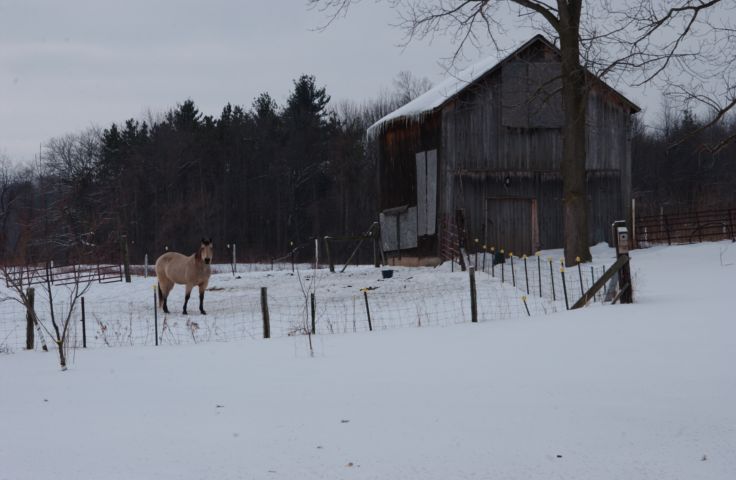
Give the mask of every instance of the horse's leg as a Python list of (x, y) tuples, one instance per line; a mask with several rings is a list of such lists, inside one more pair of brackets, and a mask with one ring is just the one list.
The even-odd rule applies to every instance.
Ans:
[(207, 282), (206, 281), (198, 285), (199, 291), (199, 309), (201, 313), (201, 314), (206, 315), (206, 313), (203, 307), (203, 302), (205, 291), (207, 286)]
[(167, 299), (169, 294), (173, 287), (173, 284), (170, 282), (164, 282), (159, 279), (159, 290), (160, 298), (162, 306), (164, 313), (170, 313), (167, 306)]
[(185, 300), (183, 308), (183, 314), (187, 316), (187, 306), (190, 296), (191, 291), (194, 285), (187, 284), (186, 287)]

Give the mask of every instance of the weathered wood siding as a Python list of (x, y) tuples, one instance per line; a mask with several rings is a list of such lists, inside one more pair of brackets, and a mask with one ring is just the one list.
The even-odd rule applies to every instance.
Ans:
[[(536, 70), (534, 66), (524, 60), (509, 64), (462, 93), (442, 110), (442, 148), (440, 152), (442, 179), (442, 215), (463, 207), (472, 237), (483, 238), (486, 234), (486, 211), (488, 198), (513, 197), (536, 199), (539, 244), (533, 248), (555, 248), (563, 245), (562, 184), (559, 173), (562, 154), (561, 128), (519, 127), (506, 124), (556, 124), (554, 112), (545, 111), (541, 118), (534, 119), (532, 103), (509, 116), (510, 109), (518, 107), (519, 95), (505, 96), (512, 88), (503, 86), (504, 79), (528, 86), (520, 77)], [(608, 240), (611, 221), (626, 217), (626, 205), (630, 197), (630, 109), (615, 100), (601, 88), (593, 87), (588, 102), (586, 169), (588, 173), (588, 181), (590, 240), (594, 243)], [(536, 69), (547, 73), (540, 77), (546, 83), (553, 68), (546, 63)], [(524, 246), (526, 233), (519, 233), (516, 242)], [(510, 64), (513, 68), (512, 75), (502, 73)], [(509, 187), (504, 184), (506, 177), (512, 181)], [(509, 221), (509, 229), (517, 228), (516, 224)], [(555, 109), (559, 117), (562, 110)], [(558, 102), (552, 95), (551, 101)]]
[[(458, 192), (456, 208), (464, 208), (466, 213), (466, 221), (470, 238), (477, 238), (487, 245), (521, 254), (530, 254), (539, 249), (559, 248), (563, 245), (564, 228), (562, 211), (562, 184), (561, 175), (553, 173), (507, 172), (481, 173), (468, 173), (456, 175), (454, 179), (454, 190)], [(589, 220), (589, 231), (591, 243), (596, 243), (610, 240), (610, 225), (613, 220), (622, 218), (620, 176), (617, 171), (588, 172)], [(532, 199), (536, 201), (536, 225), (526, 225), (525, 231), (516, 230), (525, 224), (523, 219), (512, 218), (496, 221), (497, 225), (512, 232), (503, 236), (508, 241), (509, 245), (496, 245), (493, 236), (488, 230), (488, 199)], [(530, 251), (528, 239), (532, 234), (535, 226), (537, 243), (533, 243)]]
[[(379, 160), (378, 164), (379, 200), (379, 207), (381, 211), (403, 205), (418, 206), (417, 184), (416, 154), (423, 151), (440, 150), (440, 115), (438, 114), (428, 115), (420, 121), (398, 122), (393, 123), (391, 127), (380, 133), (378, 138)], [(423, 256), (436, 254), (439, 244), (435, 235), (419, 238), (415, 254)], [(442, 190), (438, 189), (438, 201), (443, 195)], [(435, 226), (435, 233), (439, 227)]]
[[(513, 245), (499, 246), (521, 254), (529, 254), (537, 248), (555, 248), (563, 246), (562, 187), (560, 165), (562, 154), (561, 128), (564, 122), (561, 104), (558, 53), (539, 42), (477, 80), (436, 111), (417, 121), (393, 122), (379, 137), (379, 174), (380, 208), (384, 209), (406, 204), (417, 205), (415, 154), (438, 148), (438, 172), (437, 219), (453, 218), (456, 209), (464, 208), (469, 238), (479, 238), (490, 245), (488, 219), (490, 199), (510, 198), (507, 204), (495, 207), (494, 218), (534, 205), (532, 212), (522, 212), (517, 219), (496, 220), (494, 237), (499, 237), (498, 228), (514, 231), (531, 222), (526, 232), (501, 236)], [(590, 239), (592, 243), (609, 240), (611, 221), (626, 218), (631, 189), (630, 115), (634, 106), (596, 80), (592, 84), (588, 100), (586, 137), (587, 143), (586, 166), (588, 181)], [(418, 250), (421, 254), (439, 253), (435, 236), (420, 239)]]

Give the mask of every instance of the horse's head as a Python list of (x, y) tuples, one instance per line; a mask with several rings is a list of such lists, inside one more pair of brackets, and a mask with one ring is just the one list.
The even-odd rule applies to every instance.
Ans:
[(211, 239), (202, 238), (200, 247), (197, 254), (197, 259), (204, 261), (205, 264), (210, 264), (213, 256), (213, 248)]

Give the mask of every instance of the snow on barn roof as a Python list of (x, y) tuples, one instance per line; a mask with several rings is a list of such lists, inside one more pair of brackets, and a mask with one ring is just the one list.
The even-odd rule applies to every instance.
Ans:
[[(367, 134), (370, 138), (379, 133), (391, 122), (402, 119), (406, 121), (419, 119), (441, 107), (464, 89), (512, 58), (535, 42), (540, 41), (558, 52), (557, 47), (543, 36), (538, 34), (527, 41), (513, 52), (501, 60), (491, 57), (481, 60), (455, 75), (451, 76), (418, 97), (396, 110), (386, 115), (368, 128)], [(638, 112), (640, 108), (614, 89), (601, 81), (601, 83), (614, 92), (630, 106), (634, 112)]]

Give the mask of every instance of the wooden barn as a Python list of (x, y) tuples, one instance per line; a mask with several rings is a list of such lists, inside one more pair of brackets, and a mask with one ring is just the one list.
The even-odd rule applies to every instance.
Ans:
[[(383, 250), (410, 258), (443, 257), (445, 243), (451, 243), (458, 210), (462, 213), (468, 238), (520, 255), (563, 246), (562, 183), (560, 172), (563, 114), (560, 90), (560, 52), (552, 43), (539, 34), (501, 61), (484, 60), (447, 80), (374, 124), (368, 131), (372, 151), (377, 155), (379, 200)], [(590, 73), (587, 111), (586, 158), (590, 235), (592, 244), (609, 240), (611, 221), (626, 218), (631, 194), (631, 160), (630, 135), (631, 115), (641, 109)]]

